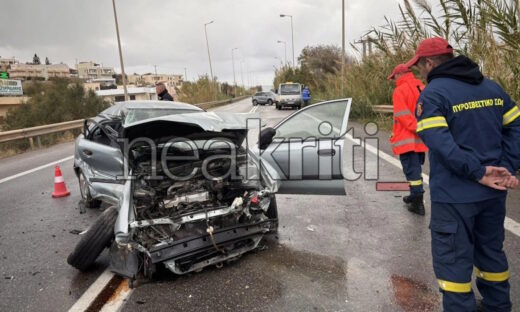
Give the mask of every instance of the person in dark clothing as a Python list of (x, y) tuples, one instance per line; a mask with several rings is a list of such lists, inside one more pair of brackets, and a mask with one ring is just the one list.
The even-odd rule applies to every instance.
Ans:
[(157, 83), (156, 86), (156, 92), (159, 100), (164, 101), (174, 101), (173, 97), (169, 94), (164, 83)]
[(406, 66), (418, 66), (422, 77), (429, 83), (419, 97), (416, 112), (418, 134), (429, 149), (430, 171), (431, 217), (430, 223), (433, 266), (443, 298), (443, 311), (476, 311), (477, 307), (471, 283), (473, 268), (477, 278), (476, 285), (483, 298), (481, 304), (485, 311), (511, 311), (508, 261), (503, 249), (507, 188), (518, 187), (518, 179), (513, 175), (520, 167), (520, 109), (499, 85), (483, 76), (477, 64), (465, 56), (454, 56), (452, 47), (443, 38), (429, 38), (419, 44), (415, 56)]

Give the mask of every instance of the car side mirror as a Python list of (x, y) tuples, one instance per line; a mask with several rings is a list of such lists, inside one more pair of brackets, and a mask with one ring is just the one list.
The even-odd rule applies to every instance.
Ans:
[(276, 134), (276, 130), (270, 127), (269, 127), (262, 130), (261, 129), (259, 140), (259, 148), (260, 150), (264, 150), (272, 143), (274, 135)]

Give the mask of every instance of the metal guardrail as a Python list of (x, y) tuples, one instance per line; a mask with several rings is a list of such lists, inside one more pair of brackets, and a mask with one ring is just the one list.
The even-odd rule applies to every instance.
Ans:
[(373, 112), (385, 114), (388, 113), (393, 113), (393, 106), (391, 105), (373, 105), (372, 108)]
[[(40, 136), (69, 130), (78, 129), (83, 127), (84, 119), (70, 121), (59, 123), (39, 126), (15, 130), (0, 132), (0, 143), (23, 139), (29, 139), (31, 149), (34, 149), (35, 145), (34, 138), (36, 138), (36, 146), (41, 149), (41, 143)], [(239, 101), (247, 98), (251, 96), (243, 96), (226, 100), (202, 103), (194, 105), (203, 109), (207, 109)]]

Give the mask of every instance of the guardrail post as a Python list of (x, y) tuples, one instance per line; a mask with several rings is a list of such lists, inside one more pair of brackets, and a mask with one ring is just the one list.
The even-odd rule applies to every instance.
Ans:
[(35, 149), (34, 148), (34, 142), (33, 137), (29, 137), (29, 142), (31, 150)]
[(41, 141), (40, 136), (36, 136), (36, 141), (38, 150), (39, 149), (41, 149)]

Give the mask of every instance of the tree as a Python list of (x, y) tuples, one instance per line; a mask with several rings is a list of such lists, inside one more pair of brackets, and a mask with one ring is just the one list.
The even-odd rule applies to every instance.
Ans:
[(35, 54), (33, 57), (33, 64), (39, 65), (40, 63), (41, 65), (40, 59), (36, 53)]
[(82, 84), (77, 82), (72, 83), (64, 78), (46, 83), (42, 83), (36, 82), (26, 89), (31, 94), (31, 98), (26, 103), (14, 108), (10, 109), (4, 121), (4, 130), (10, 130), (54, 123), (91, 117), (106, 109), (109, 105), (91, 91), (86, 92)]
[(334, 74), (341, 70), (341, 50), (338, 46), (332, 45), (320, 45), (316, 46), (305, 46), (297, 60), (302, 63), (302, 67), (306, 67), (315, 80), (322, 80), (326, 74)]
[(45, 64), (47, 65), (51, 65), (50, 61), (49, 60), (47, 56), (45, 59)]

